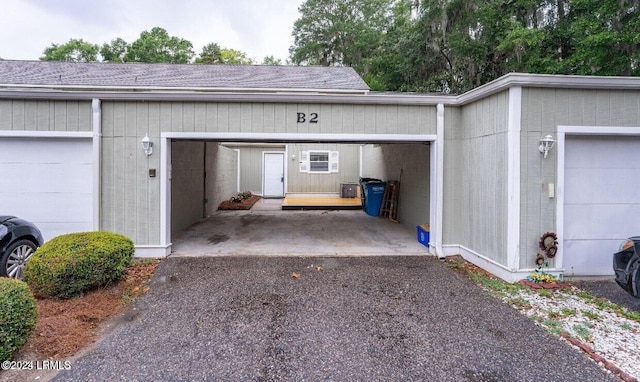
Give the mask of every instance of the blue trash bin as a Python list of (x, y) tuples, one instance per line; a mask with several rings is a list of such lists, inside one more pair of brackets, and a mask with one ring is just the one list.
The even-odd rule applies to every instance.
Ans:
[(365, 206), (365, 211), (368, 215), (373, 216), (379, 216), (379, 214), (383, 199), (386, 185), (384, 182), (368, 182), (364, 184), (364, 192), (365, 196), (364, 200)]

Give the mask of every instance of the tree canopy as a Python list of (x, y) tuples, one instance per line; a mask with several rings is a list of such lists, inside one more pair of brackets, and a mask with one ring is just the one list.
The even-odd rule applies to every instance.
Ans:
[(610, 75), (640, 75), (640, 4), (638, 0), (524, 0), (498, 1), (446, 0), (307, 0), (299, 7), (300, 17), (295, 23), (293, 31), (294, 43), (290, 50), (291, 60), (297, 64), (353, 66), (373, 90), (384, 90), (458, 93), (471, 89), (512, 71), (557, 74)]
[(92, 44), (81, 39), (71, 39), (65, 44), (52, 44), (44, 50), (41, 60), (52, 61), (67, 61), (88, 62), (92, 61), (117, 62), (173, 63), (229, 64), (236, 64), (245, 65), (252, 64), (253, 60), (244, 52), (228, 48), (221, 48), (217, 43), (210, 43), (203, 47), (201, 54), (197, 57), (193, 50), (193, 46), (191, 42), (185, 39), (170, 35), (164, 28), (155, 27), (148, 31), (143, 31), (137, 40), (130, 43), (119, 37), (103, 45)]
[(39, 60), (46, 61), (60, 61), (85, 62), (96, 61), (98, 55), (99, 49), (98, 45), (92, 44), (81, 39), (70, 39), (67, 43), (58, 45), (59, 44), (52, 44), (44, 50), (43, 55)]

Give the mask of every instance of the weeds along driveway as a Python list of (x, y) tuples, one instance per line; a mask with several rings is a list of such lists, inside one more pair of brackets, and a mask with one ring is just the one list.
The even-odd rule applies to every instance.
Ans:
[(568, 345), (553, 337), (511, 307), (491, 297), (468, 280), (449, 269), (435, 258), (426, 256), (399, 257), (187, 257), (167, 258), (156, 270), (149, 293), (137, 300), (127, 313), (126, 320), (84, 356), (74, 361), (70, 370), (61, 372), (55, 381), (152, 380), (265, 381), (412, 381), (603, 381), (615, 379)]

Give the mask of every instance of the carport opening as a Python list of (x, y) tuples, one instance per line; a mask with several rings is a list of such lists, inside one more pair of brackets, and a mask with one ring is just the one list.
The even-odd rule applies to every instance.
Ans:
[[(397, 205), (397, 225), (415, 232), (416, 226), (430, 224), (431, 208), (431, 146), (429, 142), (417, 143), (376, 142), (258, 142), (181, 139), (169, 139), (171, 174), (168, 180), (170, 193), (170, 221), (171, 237), (176, 237), (190, 228), (217, 213), (219, 204), (240, 192), (248, 191), (261, 196), (271, 204), (287, 196), (308, 197), (337, 197), (350, 196), (348, 188), (359, 185), (361, 178), (373, 178), (385, 181), (394, 180), (399, 182)], [(366, 232), (377, 218), (366, 214), (364, 210), (360, 209), (354, 213), (362, 215), (358, 229)], [(353, 234), (353, 245), (362, 245), (360, 235)], [(292, 224), (288, 229), (302, 229), (309, 235), (309, 230)], [(216, 238), (216, 232), (207, 232), (209, 239)], [(355, 196), (359, 205), (362, 189)], [(208, 242), (222, 240), (222, 236)], [(282, 214), (293, 212), (283, 210)]]

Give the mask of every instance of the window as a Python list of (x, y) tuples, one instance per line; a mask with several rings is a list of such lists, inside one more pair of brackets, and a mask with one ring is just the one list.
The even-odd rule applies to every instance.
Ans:
[(339, 169), (339, 153), (336, 151), (325, 151), (317, 150), (315, 151), (301, 151), (299, 156), (300, 160), (300, 172), (315, 173), (337, 173)]
[(309, 152), (309, 164), (310, 162), (309, 171), (312, 172), (329, 172), (329, 152)]

